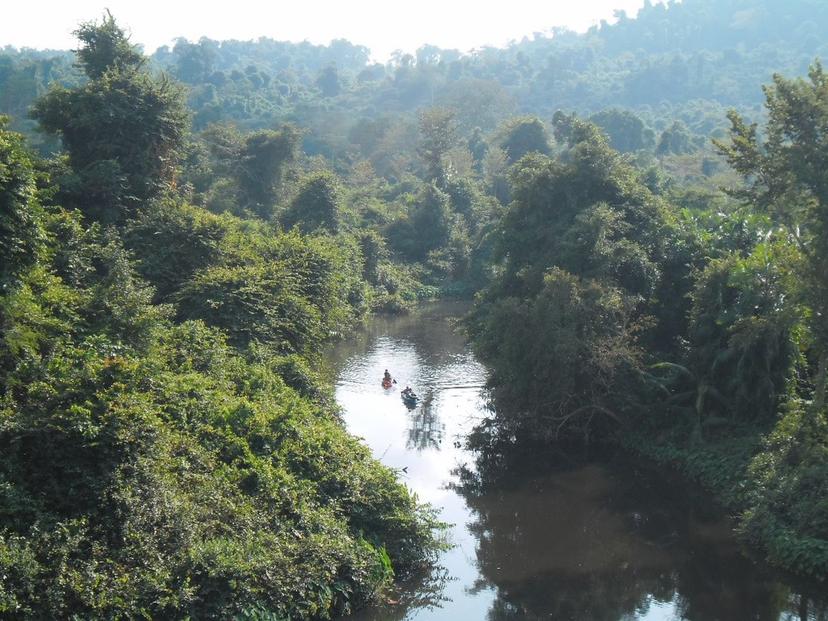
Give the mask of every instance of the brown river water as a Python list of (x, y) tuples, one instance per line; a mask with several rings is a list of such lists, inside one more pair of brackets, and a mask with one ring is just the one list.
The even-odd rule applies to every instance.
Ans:
[[(352, 620), (504, 620), (520, 619), (630, 621), (828, 620), (827, 585), (798, 585), (748, 557), (733, 536), (731, 523), (713, 506), (710, 498), (685, 482), (619, 455), (594, 457), (566, 455), (542, 462), (529, 454), (504, 470), (497, 482), (471, 488), (459, 486), (458, 466), (475, 469), (475, 455), (462, 447), (464, 438), (488, 413), (483, 388), (486, 372), (453, 324), (467, 306), (441, 302), (408, 316), (378, 319), (328, 352), (337, 396), (349, 432), (362, 438), (380, 461), (399, 472), (402, 481), (422, 500), (436, 507), (442, 520), (451, 524), (447, 537), (453, 547), (441, 555), (438, 568), (428, 577), (410, 583), (388, 597), (389, 603), (353, 615)], [(406, 408), (399, 391), (409, 383), (422, 399), (414, 409)], [(383, 390), (379, 382), (386, 367), (399, 383), (391, 390)]]

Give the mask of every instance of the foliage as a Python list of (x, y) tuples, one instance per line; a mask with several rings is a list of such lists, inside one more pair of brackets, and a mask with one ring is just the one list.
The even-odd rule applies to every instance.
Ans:
[(77, 52), (77, 62), (90, 79), (99, 79), (108, 71), (113, 69), (119, 72), (129, 72), (139, 68), (147, 61), (144, 57), (134, 46), (130, 44), (123, 30), (117, 24), (110, 12), (106, 11), (101, 23), (91, 22), (83, 23), (74, 33), (82, 45)]
[(423, 162), (425, 169), (425, 180), (435, 182), (439, 187), (443, 185), (449, 172), (450, 164), (447, 160), (448, 154), (458, 141), (456, 124), (454, 111), (445, 109), (435, 108), (420, 113), (419, 118), (420, 143), (418, 149), (418, 153)]
[(329, 172), (321, 172), (312, 175), (302, 181), (298, 192), (287, 210), (280, 219), (284, 227), (289, 228), (297, 225), (303, 233), (310, 233), (316, 231), (324, 231), (335, 234), (339, 231), (341, 224), (338, 183), (336, 177)]
[[(401, 578), (434, 562), (438, 521), (364, 446), (346, 433), (315, 370), (316, 353), (326, 339), (347, 329), (371, 307), (372, 285), (363, 280), (362, 246), (352, 236), (328, 237), (286, 233), (260, 220), (214, 214), (186, 202), (190, 187), (175, 197), (172, 172), (181, 166), (176, 135), (160, 154), (169, 159), (159, 168), (143, 160), (148, 144), (98, 136), (99, 145), (66, 143), (70, 156), (43, 164), (27, 151), (21, 137), (0, 126), (0, 192), (3, 278), (0, 293), (0, 582), (0, 616), (19, 618), (230, 618), (253, 611), (272, 618), (326, 618), (346, 614), (376, 598), (395, 576)], [(111, 17), (101, 26), (82, 26), (88, 67), (110, 62), (81, 89), (50, 92), (39, 108), (82, 133), (93, 130), (78, 108), (94, 102), (140, 106), (159, 84), (140, 69)], [(71, 196), (99, 198), (89, 169), (104, 166), (123, 182), (109, 204), (118, 214), (101, 212), (104, 202), (84, 204), (84, 213), (72, 208)], [(373, 270), (381, 274), (388, 261), (379, 242)], [(124, 118), (103, 126), (104, 132), (130, 128)], [(90, 222), (87, 214), (114, 224)]]
[(691, 348), (690, 363), (700, 381), (704, 382), (719, 399), (703, 405), (706, 414), (750, 420), (773, 417), (788, 394), (795, 366), (799, 362), (803, 336), (803, 310), (795, 301), (799, 284), (793, 276), (800, 259), (794, 247), (781, 243), (758, 245), (749, 257), (742, 259), (732, 256), (711, 262), (699, 276), (692, 297), (693, 303), (690, 315), (689, 335)]
[(798, 245), (804, 259), (796, 271), (804, 284), (803, 293), (812, 309), (810, 325), (815, 335), (820, 360), (814, 372), (814, 411), (820, 415), (825, 404), (828, 369), (828, 286), (825, 279), (828, 268), (828, 190), (824, 179), (826, 144), (821, 128), (828, 122), (828, 77), (818, 62), (810, 69), (809, 80), (788, 80), (778, 75), (774, 76), (774, 84), (765, 89), (768, 117), (766, 142), (760, 145), (756, 125), (749, 125), (735, 112), (730, 113), (732, 142), (717, 144), (736, 171), (745, 177), (748, 183), (746, 189), (734, 191), (735, 195), (770, 215), (777, 225), (784, 227)]
[(296, 158), (301, 132), (291, 125), (284, 125), (278, 130), (260, 130), (244, 134), (232, 125), (210, 124), (191, 146), (191, 154), (183, 175), (192, 185), (200, 201), (213, 211), (220, 213), (225, 211), (240, 215), (252, 214), (263, 219), (271, 219), (284, 189), (283, 184), (287, 170)]
[(587, 436), (596, 431), (601, 435), (623, 420), (628, 401), (625, 395), (635, 389), (641, 361), (640, 332), (652, 322), (642, 313), (642, 301), (649, 299), (660, 279), (658, 261), (663, 255), (660, 244), (672, 235), (662, 207), (636, 177), (635, 171), (610, 149), (603, 135), (593, 126), (570, 117), (568, 133), (569, 149), (558, 161), (537, 154), (524, 157), (512, 170), (512, 202), (499, 224), (494, 258), (502, 261), (499, 274), (481, 296), (468, 326), (479, 353), (491, 366), (495, 400), (503, 409), (504, 426), (539, 437), (555, 438), (563, 431)]
[(647, 128), (640, 118), (628, 110), (610, 108), (597, 113), (589, 117), (589, 121), (603, 129), (609, 138), (610, 146), (621, 153), (633, 152), (652, 147), (654, 139), (653, 131)]
[(242, 204), (261, 217), (266, 217), (270, 214), (276, 198), (286, 165), (293, 159), (300, 136), (299, 132), (291, 126), (284, 126), (279, 131), (263, 130), (249, 134), (245, 137), (238, 155), (239, 159), (235, 173), (238, 180), (241, 196)]
[(283, 352), (308, 354), (318, 349), (324, 337), (342, 332), (365, 311), (365, 294), (361, 282), (361, 263), (356, 245), (325, 238), (307, 238), (297, 233), (275, 236), (234, 236), (227, 244), (244, 243), (244, 254), (228, 250), (226, 259), (199, 271), (180, 289), (176, 296), (180, 315), (185, 318), (200, 319), (225, 330), (233, 343), (242, 346), (254, 341), (270, 344)]
[(172, 295), (191, 279), (195, 272), (207, 265), (217, 263), (222, 254), (222, 243), (235, 224), (231, 218), (216, 216), (205, 211), (179, 202), (161, 201), (150, 206), (135, 219), (129, 222), (124, 231), (126, 243), (136, 257), (138, 271), (155, 289), (157, 299), (169, 302)]
[(141, 202), (154, 197), (174, 186), (188, 118), (180, 88), (165, 76), (155, 77), (142, 69), (138, 54), (129, 44), (122, 31), (109, 15), (101, 25), (85, 24), (78, 32), (84, 45), (77, 54), (90, 79), (84, 86), (68, 89), (56, 86), (35, 103), (32, 114), (44, 131), (59, 135), (68, 152), (71, 169), (62, 184), (64, 200), (96, 219), (117, 223), (137, 211)]
[(668, 154), (677, 154), (679, 155), (692, 152), (696, 150), (696, 146), (692, 143), (692, 138), (686, 126), (679, 121), (675, 121), (672, 125), (664, 130), (661, 135), (656, 146), (655, 153), (659, 156), (664, 156)]
[(531, 153), (548, 154), (550, 150), (548, 134), (541, 120), (535, 117), (517, 117), (508, 121), (499, 131), (500, 137), (498, 146), (505, 152), (509, 164), (515, 163), (525, 155)]
[(800, 572), (821, 580), (828, 572), (828, 491), (826, 485), (828, 470), (828, 431), (824, 420), (808, 417), (802, 403), (792, 402), (749, 466), (750, 500), (740, 527), (747, 536), (766, 549), (769, 559), (777, 565), (796, 568)]
[[(500, 49), (488, 47), (467, 53), (426, 45), (414, 55), (397, 54), (382, 65), (371, 60), (370, 50), (340, 39), (323, 46), (260, 38), (255, 41), (177, 40), (172, 47), (160, 47), (150, 58), (153, 67), (170, 73), (188, 84), (188, 102), (194, 111), (194, 127), (200, 130), (215, 122), (233, 123), (245, 130), (279, 127), (286, 120), (311, 129), (315, 152), (347, 159), (354, 145), (346, 136), (364, 121), (390, 125), (409, 123), (416, 127), (416, 116), (422, 108), (436, 105), (453, 111), (463, 138), (477, 126), (487, 134), (518, 112), (547, 121), (558, 108), (586, 116), (604, 111), (636, 114), (645, 125), (646, 136), (659, 137), (676, 119), (685, 124), (694, 140), (725, 128), (724, 113), (730, 106), (755, 119), (762, 98), (758, 87), (775, 70), (791, 76), (805, 71), (808, 63), (827, 51), (820, 34), (828, 24), (828, 14), (816, 0), (794, 0), (784, 3), (763, 0), (691, 0), (667, 5), (657, 1), (643, 6), (634, 17), (622, 13), (613, 23), (602, 22), (581, 35), (561, 28), (546, 34), (536, 33)], [(15, 129), (34, 130), (23, 119), (31, 102), (53, 82), (74, 87), (81, 80), (66, 52), (5, 49), (0, 52), (0, 109), (17, 117)], [(108, 43), (105, 30), (95, 40)], [(648, 138), (648, 152), (656, 143)]]
[[(340, 40), (327, 45), (181, 39), (146, 59), (109, 14), (76, 30), (81, 48), (74, 54), (7, 49), (0, 51), (0, 109), (17, 117), (0, 123), (0, 577), (0, 616), (325, 618), (347, 612), (432, 555), (434, 518), (343, 432), (316, 371), (321, 346), (375, 309), (397, 312), (438, 293), (480, 293), (466, 327), (489, 366), (502, 452), (524, 445), (511, 440), (613, 439), (704, 481), (739, 515), (741, 527), (777, 564), (818, 576), (825, 574), (825, 397), (828, 380), (828, 238), (828, 187), (825, 182), (828, 79), (817, 62), (805, 80), (777, 77), (765, 91), (767, 116), (761, 117), (759, 84), (773, 68), (796, 76), (821, 52), (828, 11), (814, 0), (688, 0), (645, 4), (634, 20), (622, 13), (580, 35), (564, 30), (466, 54), (429, 46), (382, 64), (371, 62), (369, 50)], [(66, 149), (45, 161), (34, 157), (11, 127), (33, 134), (36, 120), (45, 132), (33, 142), (42, 154)], [(732, 105), (730, 139), (708, 147), (708, 136), (724, 138), (724, 107)], [(186, 95), (164, 70), (188, 83)]]
[(226, 346), (222, 335), (196, 322), (162, 330), (140, 357), (100, 339), (66, 347), (42, 367), (43, 377), (9, 394), (0, 411), (0, 442), (5, 456), (1, 470), (4, 526), (0, 546), (3, 569), (3, 611), (29, 616), (78, 614), (96, 618), (140, 613), (150, 616), (228, 616), (256, 603), (285, 616), (324, 618), (363, 603), (390, 578), (391, 561), (400, 572), (422, 561), (408, 544), (428, 538), (426, 522), (417, 518), (410, 495), (394, 482), (392, 473), (375, 465), (364, 448), (345, 435), (336, 420), (293, 392), (275, 375), (267, 358), (251, 363)]
[[(816, 65), (809, 83), (778, 78), (768, 91), (768, 141), (760, 142), (757, 129), (733, 114), (732, 142), (718, 146), (747, 183), (731, 193), (758, 213), (673, 191), (688, 207), (674, 216), (659, 195), (665, 188), (650, 182), (610, 149), (597, 129), (570, 114), (558, 113), (553, 120), (558, 141), (569, 145), (555, 160), (534, 154), (523, 158), (511, 170), (512, 202), (499, 224), (494, 259), (499, 262), (495, 278), (479, 297), (467, 325), (479, 353), (491, 366), (490, 384), (497, 413), (488, 423), (497, 439), (482, 443), (495, 456), (529, 441), (563, 441), (570, 435), (619, 439), (638, 452), (679, 466), (711, 487), (739, 514), (742, 531), (763, 547), (769, 561), (814, 576), (825, 576), (824, 488), (824, 403), (826, 366), (822, 333), (823, 261), (821, 177), (816, 171), (823, 150), (817, 125), (824, 109), (825, 79)], [(684, 129), (674, 124), (656, 153), (685, 149), (674, 138)], [(724, 224), (729, 216), (742, 222)]]
[(580, 433), (587, 437), (610, 424), (611, 428), (622, 421), (617, 408), (624, 403), (623, 389), (629, 386), (631, 376), (640, 364), (641, 353), (636, 345), (635, 334), (637, 330), (632, 318), (634, 302), (619, 289), (611, 288), (591, 280), (582, 280), (559, 268), (553, 268), (545, 275), (542, 289), (531, 299), (501, 298), (491, 303), (482, 319), (475, 321), (474, 331), (477, 350), (493, 369), (490, 381), (497, 388), (495, 399), (504, 415), (510, 416), (505, 425), (523, 435), (540, 439), (555, 439), (565, 430), (567, 434)]
[(8, 118), (0, 115), (0, 288), (18, 277), (38, 259), (44, 241), (45, 233), (42, 228), (42, 214), (37, 195), (36, 174), (31, 158), (22, 145), (22, 137), (7, 130)]

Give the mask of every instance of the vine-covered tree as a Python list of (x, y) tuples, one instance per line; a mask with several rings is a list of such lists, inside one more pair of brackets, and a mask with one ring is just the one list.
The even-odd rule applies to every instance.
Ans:
[(7, 130), (8, 117), (0, 116), (0, 288), (6, 283), (19, 277), (23, 271), (37, 261), (39, 252), (45, 240), (45, 232), (42, 226), (42, 209), (39, 202), (34, 168), (31, 156), (23, 146), (22, 136)]
[(59, 135), (69, 156), (70, 170), (62, 185), (64, 201), (96, 219), (115, 223), (134, 213), (146, 201), (175, 186), (180, 157), (183, 150), (188, 118), (181, 89), (165, 75), (155, 77), (143, 68), (145, 61), (110, 14), (100, 23), (86, 23), (76, 32), (82, 44), (77, 53), (79, 63), (90, 79), (85, 85), (72, 89), (55, 87), (35, 103), (32, 114), (45, 131)]
[(454, 112), (448, 109), (438, 108), (433, 108), (420, 113), (419, 120), (420, 142), (418, 148), (418, 152), (424, 164), (426, 180), (436, 182), (441, 188), (446, 181), (447, 167), (447, 156), (449, 152), (458, 143), (457, 127)]
[(332, 173), (324, 171), (312, 175), (302, 181), (299, 191), (286, 212), (280, 220), (287, 229), (297, 225), (303, 232), (308, 233), (320, 230), (335, 233), (339, 231), (341, 224), (340, 190), (338, 181)]
[(244, 139), (240, 151), (236, 169), (242, 204), (261, 217), (266, 218), (271, 216), (286, 168), (296, 155), (301, 136), (301, 132), (291, 125), (286, 125), (278, 130), (261, 130), (247, 135)]
[(526, 155), (512, 168), (512, 200), (498, 227), (494, 258), (500, 260), (498, 275), (481, 296), (469, 325), (479, 351), (491, 365), (498, 403), (502, 403), (506, 424), (526, 434), (553, 439), (560, 432), (589, 434), (619, 421), (627, 398), (634, 389), (643, 351), (639, 335), (646, 326), (645, 308), (660, 280), (659, 263), (672, 236), (663, 207), (641, 182), (634, 168), (608, 146), (605, 136), (593, 125), (568, 117), (568, 151), (558, 160), (538, 154)]
[(651, 129), (646, 127), (642, 120), (632, 112), (615, 108), (609, 108), (591, 116), (589, 120), (599, 126), (607, 133), (612, 147), (621, 152), (632, 152), (652, 147), (655, 139), (654, 133)]
[(78, 64), (92, 80), (100, 78), (107, 72), (112, 69), (123, 72), (139, 69), (144, 66), (146, 59), (135, 46), (131, 45), (124, 32), (117, 24), (108, 9), (101, 23), (89, 22), (83, 23), (74, 33), (82, 45), (76, 52)]

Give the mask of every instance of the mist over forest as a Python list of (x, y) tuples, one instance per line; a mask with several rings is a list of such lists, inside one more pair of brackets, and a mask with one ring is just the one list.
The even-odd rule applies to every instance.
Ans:
[[(429, 301), (460, 298), (470, 302), (461, 329), (486, 369), (490, 417), (461, 443), (479, 456), (468, 486), (497, 485), (522, 454), (545, 455), (574, 447), (625, 454), (699, 484), (734, 520), (735, 535), (761, 564), (823, 588), (828, 574), (828, 81), (820, 60), (828, 57), (828, 4), (820, 0), (647, 0), (641, 11), (580, 33), (559, 29), (499, 47), (464, 52), (427, 45), (377, 64), (368, 49), (340, 38), (328, 44), (180, 39), (149, 54), (130, 42), (116, 14), (76, 26), (76, 51), (0, 48), (0, 618), (332, 619), (396, 598), (391, 593), (437, 567), (448, 526), (360, 441), (348, 433), (325, 367), (326, 349), (377, 316), (412, 313)], [(825, 619), (827, 612), (800, 603), (798, 619)], [(615, 620), (640, 608), (643, 598), (605, 615)], [(534, 618), (525, 610), (497, 618)], [(504, 594), (504, 610), (522, 609)]]

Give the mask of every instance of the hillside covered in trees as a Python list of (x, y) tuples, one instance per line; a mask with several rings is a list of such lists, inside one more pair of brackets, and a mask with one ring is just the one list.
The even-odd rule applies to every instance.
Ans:
[[(317, 378), (313, 365), (325, 339), (358, 321), (387, 291), (377, 280), (388, 264), (379, 236), (337, 230), (335, 184), (330, 174), (308, 173), (285, 216), (298, 223), (291, 231), (251, 215), (211, 212), (188, 203), (176, 186), (188, 151), (189, 117), (180, 88), (169, 79), (148, 73), (145, 58), (128, 43), (112, 18), (80, 27), (78, 62), (87, 77), (82, 86), (53, 89), (35, 103), (33, 114), (43, 128), (60, 136), (66, 154), (44, 161), (27, 149), (22, 137), (0, 126), (0, 335), (0, 615), (21, 618), (116, 617), (213, 618), (264, 613), (293, 618), (326, 617), (366, 604), (391, 581), (426, 566), (436, 548), (434, 517), (342, 427), (327, 388)], [(250, 167), (292, 158), (297, 132), (286, 129), (248, 135), (220, 134), (222, 147), (248, 150)], [(245, 168), (228, 172), (226, 193), (256, 213), (276, 183), (279, 167), (258, 175)]]
[(583, 442), (615, 445), (699, 479), (736, 518), (740, 532), (770, 563), (821, 582), (828, 576), (828, 238), (828, 78), (817, 58), (827, 56), (828, 7), (815, 0), (687, 0), (646, 6), (581, 34), (561, 31), (471, 53), (427, 47), (377, 64), (367, 49), (339, 39), (326, 46), (272, 41), (179, 41), (148, 56), (132, 44), (111, 15), (79, 26), (77, 52), (0, 50), (0, 568), (0, 615), (24, 618), (231, 618), (332, 618), (378, 599), (390, 583), (428, 570), (439, 547), (441, 524), (342, 425), (329, 387), (319, 376), (323, 346), (377, 312), (405, 312), (422, 300), (443, 296), (476, 297), (465, 329), (488, 370), (494, 413), (469, 441), (480, 452), (479, 477), (485, 478), (518, 452)]
[[(706, 136), (716, 128), (725, 128), (724, 113), (728, 107), (759, 113), (762, 100), (760, 85), (768, 82), (774, 72), (802, 76), (816, 57), (825, 57), (828, 48), (820, 35), (828, 26), (828, 11), (818, 0), (784, 2), (733, 0), (691, 0), (665, 4), (647, 2), (637, 16), (619, 14), (616, 22), (595, 27), (585, 34), (556, 30), (552, 35), (534, 34), (503, 49), (485, 48), (470, 53), (425, 46), (410, 55), (399, 51), (386, 63), (373, 62), (368, 49), (340, 39), (327, 46), (287, 43), (266, 39), (251, 41), (179, 40), (175, 45), (158, 49), (151, 55), (152, 65), (186, 84), (197, 130), (215, 121), (232, 122), (243, 128), (259, 128), (290, 120), (310, 130), (306, 146), (314, 152), (345, 157), (350, 150), (363, 157), (372, 155), (378, 139), (393, 140), (388, 131), (421, 107), (456, 107), (462, 127), (489, 132), (513, 115), (532, 114), (548, 120), (557, 109), (586, 116), (611, 107), (635, 111), (655, 135), (643, 140), (656, 140), (677, 120), (693, 135)], [(54, 81), (74, 85), (83, 79), (70, 53), (7, 49), (0, 53), (0, 109), (23, 121), (30, 103)]]

